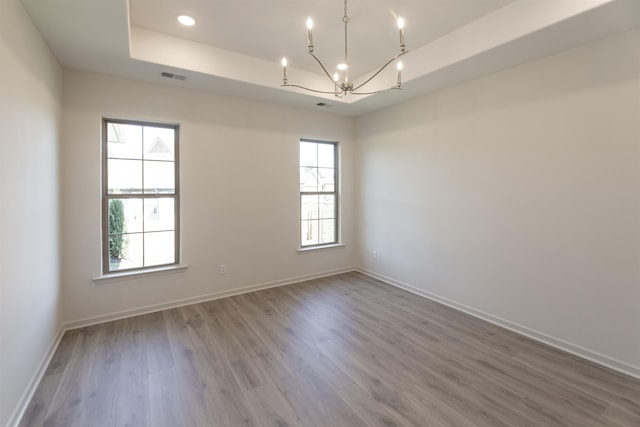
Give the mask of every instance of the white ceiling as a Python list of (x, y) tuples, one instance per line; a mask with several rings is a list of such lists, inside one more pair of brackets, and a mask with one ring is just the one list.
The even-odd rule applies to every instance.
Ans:
[[(326, 103), (332, 112), (354, 116), (391, 105), (431, 91), (516, 65), (612, 34), (640, 26), (640, 0), (349, 0), (349, 57), (351, 76), (362, 81), (376, 68), (398, 52), (399, 37), (395, 19), (401, 15), (406, 22), (406, 43), (410, 52), (404, 56), (403, 89), (364, 97), (348, 96), (339, 100), (331, 95), (319, 96), (280, 86), (282, 79), (281, 56), (289, 58), (289, 82), (328, 90), (326, 77), (307, 52), (306, 17), (314, 18), (314, 51), (330, 69), (343, 60), (343, 0), (23, 0), (25, 6), (59, 61), (66, 67), (110, 74), (309, 108), (316, 108), (318, 102)], [(371, 82), (373, 90), (392, 86), (395, 81), (395, 69), (390, 69)], [(176, 17), (184, 12), (197, 20), (195, 27), (187, 28), (177, 23)], [(186, 81), (169, 80), (160, 76), (162, 70), (186, 75)]]
[[(316, 73), (319, 69), (317, 64), (307, 53), (307, 40), (306, 17), (313, 17), (315, 53), (334, 71), (337, 64), (343, 62), (344, 30), (343, 20), (344, 0), (324, 0), (272, 1), (258, 0), (224, 1), (184, 0), (180, 1), (130, 0), (130, 20), (132, 25), (198, 42), (276, 63), (285, 55), (292, 66)], [(399, 52), (399, 34), (396, 24), (397, 17), (401, 15), (406, 22), (406, 38), (410, 49), (418, 48), (509, 3), (514, 0), (352, 0), (348, 3), (349, 31), (350, 71), (359, 76), (381, 65)], [(184, 12), (197, 19), (197, 25), (188, 29), (177, 22), (176, 17)]]

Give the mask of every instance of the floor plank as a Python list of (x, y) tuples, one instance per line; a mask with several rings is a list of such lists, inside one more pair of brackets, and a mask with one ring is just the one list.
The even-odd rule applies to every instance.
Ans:
[(348, 273), (77, 329), (66, 333), (21, 421), (20, 427), (58, 426), (249, 427), (259, 426), (296, 427), (537, 427), (636, 427), (640, 425), (640, 381), (532, 340), (437, 303), (393, 287), (358, 273)]

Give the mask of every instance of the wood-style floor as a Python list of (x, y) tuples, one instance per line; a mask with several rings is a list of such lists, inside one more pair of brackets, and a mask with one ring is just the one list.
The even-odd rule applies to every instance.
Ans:
[(350, 273), (73, 330), (66, 333), (22, 421), (22, 426), (127, 426), (180, 427), (230, 426), (377, 427), (408, 426), (419, 427), (480, 426), (497, 427), (556, 426), (640, 426), (640, 381), (546, 346), (454, 310), (355, 273)]

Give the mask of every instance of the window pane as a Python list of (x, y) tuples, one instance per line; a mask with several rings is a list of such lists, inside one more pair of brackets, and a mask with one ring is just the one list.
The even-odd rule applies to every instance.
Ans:
[(113, 123), (109, 123), (107, 129), (107, 135), (108, 141), (107, 146), (109, 158), (117, 158), (138, 159), (142, 159), (142, 127), (137, 125)]
[(335, 199), (334, 195), (323, 195), (319, 197), (319, 218), (324, 219), (335, 218)]
[(145, 199), (144, 204), (144, 219), (145, 217), (144, 228), (145, 231), (166, 231), (175, 229), (175, 199), (171, 198), (155, 198), (153, 199)]
[(144, 240), (145, 252), (144, 257), (144, 265), (149, 266), (175, 263), (175, 235), (173, 231), (163, 232), (144, 233)]
[(144, 161), (144, 190), (146, 194), (170, 193), (170, 194), (175, 192), (175, 163), (171, 162), (149, 161)]
[(143, 199), (123, 199), (124, 206), (125, 210), (125, 217), (126, 221), (125, 226), (125, 232), (129, 233), (142, 232), (143, 230), (143, 212), (142, 208), (143, 204)]
[(174, 140), (175, 130), (172, 128), (164, 128), (144, 126), (144, 159), (174, 161)]
[(335, 175), (334, 169), (324, 168), (317, 168), (318, 182), (318, 191), (334, 192), (335, 187), (334, 179)]
[(332, 243), (336, 242), (335, 231), (335, 219), (329, 219), (327, 220), (320, 220), (319, 223), (320, 227), (319, 234), (319, 243)]
[(318, 220), (314, 220), (310, 221), (301, 221), (301, 245), (303, 246), (314, 245), (319, 243), (318, 229)]
[(301, 195), (301, 220), (317, 219), (319, 214), (319, 195)]
[[(109, 237), (110, 250), (109, 259), (109, 265), (110, 271), (114, 271), (133, 268), (138, 268), (143, 266), (143, 253), (142, 234), (123, 234), (121, 235), (114, 235)], [(121, 248), (118, 252), (112, 251), (112, 242), (115, 242), (115, 247)]]
[(317, 158), (317, 149), (318, 143), (304, 142), (300, 141), (300, 166), (317, 166), (318, 159)]
[(330, 144), (323, 143), (317, 144), (318, 150), (318, 166), (323, 167), (334, 168), (335, 166), (334, 158), (335, 148), (335, 144)]
[(113, 235), (111, 234), (133, 233), (142, 231), (142, 199), (111, 199), (109, 202), (108, 234)]
[(136, 160), (128, 160), (108, 159), (108, 194), (140, 194), (142, 191), (142, 161)]
[(300, 167), (300, 192), (314, 192), (318, 191), (318, 186), (317, 169), (312, 167)]

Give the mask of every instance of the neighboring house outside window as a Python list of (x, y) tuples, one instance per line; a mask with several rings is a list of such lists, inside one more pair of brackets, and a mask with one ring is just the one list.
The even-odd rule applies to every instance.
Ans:
[(338, 143), (332, 142), (300, 139), (300, 203), (300, 247), (304, 248), (334, 244), (338, 243), (338, 157)]
[(122, 120), (103, 119), (103, 193), (102, 197), (103, 245), (103, 273), (109, 273), (178, 264), (179, 258), (178, 126)]

